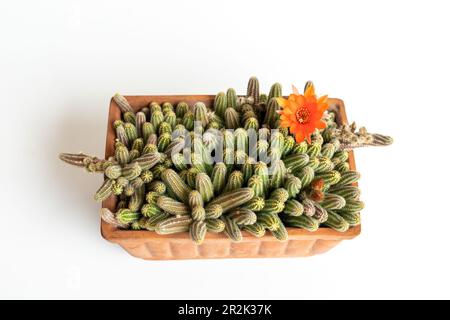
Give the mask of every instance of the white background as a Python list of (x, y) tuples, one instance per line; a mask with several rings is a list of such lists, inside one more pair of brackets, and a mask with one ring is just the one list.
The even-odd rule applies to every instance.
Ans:
[[(221, 1), (2, 1), (0, 5), (0, 51), (1, 169), (0, 298), (194, 298), (288, 298), (450, 298), (449, 201), (449, 107), (448, 98), (450, 65), (448, 5), (445, 1), (228, 1)], [(366, 208), (363, 212), (363, 232), (358, 238), (341, 244), (328, 253), (311, 258), (178, 261), (160, 262), (143, 261), (130, 256), (119, 247), (102, 240), (99, 230), (98, 205), (91, 198), (103, 178), (65, 165), (56, 158), (61, 151), (103, 155), (109, 98), (117, 91), (126, 94), (216, 93), (231, 86), (243, 94), (250, 75), (257, 75), (265, 92), (276, 81), (281, 82), (288, 94), (291, 83), (302, 87), (306, 80), (314, 80), (318, 93), (341, 98), (345, 101), (349, 118), (373, 131), (393, 135), (395, 144), (386, 148), (357, 150), (356, 156)]]

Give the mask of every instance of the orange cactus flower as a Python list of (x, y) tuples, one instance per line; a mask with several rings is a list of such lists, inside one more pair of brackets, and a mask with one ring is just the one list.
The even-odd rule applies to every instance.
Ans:
[(288, 99), (280, 98), (282, 97), (276, 99), (281, 108), (282, 109), (278, 111), (280, 115), (280, 126), (282, 127), (289, 128), (290, 133), (294, 135), (297, 143), (302, 143), (305, 139), (311, 144), (311, 135), (316, 129), (323, 129), (326, 127), (326, 123), (321, 120), (324, 112), (328, 107), (327, 100), (327, 96), (323, 96), (317, 99), (312, 85), (307, 85), (303, 95), (299, 94), (298, 89), (294, 86), (292, 86), (294, 93), (289, 95)]

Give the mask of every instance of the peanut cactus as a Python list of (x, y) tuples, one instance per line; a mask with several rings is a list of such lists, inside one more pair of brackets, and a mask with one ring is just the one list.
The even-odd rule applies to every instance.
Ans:
[[(73, 166), (84, 168), (87, 172), (104, 174), (105, 180), (95, 194), (95, 200), (101, 201), (114, 196), (118, 197), (116, 213), (103, 207), (99, 213), (103, 221), (121, 229), (151, 231), (160, 234), (187, 233), (198, 246), (204, 242), (207, 232), (224, 233), (233, 241), (240, 241), (245, 236), (263, 237), (267, 230), (279, 241), (287, 241), (290, 228), (300, 228), (313, 232), (321, 227), (343, 232), (361, 223), (361, 211), (364, 207), (357, 184), (361, 174), (353, 170), (349, 162), (349, 150), (366, 146), (384, 146), (392, 143), (392, 137), (367, 132), (363, 126), (357, 130), (356, 124), (339, 124), (333, 111), (326, 111), (322, 119), (326, 124), (326, 128), (314, 131), (310, 141), (297, 142), (288, 129), (280, 126), (279, 105), (276, 98), (282, 97), (281, 84), (275, 83), (268, 94), (261, 93), (258, 80), (254, 76), (249, 80), (246, 95), (238, 95), (232, 88), (217, 94), (211, 107), (200, 101), (190, 105), (182, 100), (176, 104), (152, 102), (140, 110), (133, 109), (125, 97), (117, 94), (112, 98), (122, 113), (121, 119), (114, 120), (112, 125), (116, 135), (114, 155), (105, 160), (82, 153), (75, 154), (61, 153), (59, 159)], [(312, 82), (306, 82), (305, 91), (315, 87)], [(214, 158), (221, 154), (223, 159)]]

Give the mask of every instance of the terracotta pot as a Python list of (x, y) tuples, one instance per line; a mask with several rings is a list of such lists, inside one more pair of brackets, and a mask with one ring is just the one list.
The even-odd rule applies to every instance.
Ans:
[[(101, 232), (103, 237), (110, 242), (117, 243), (133, 256), (144, 259), (153, 260), (188, 259), (217, 258), (253, 258), (276, 257), (299, 257), (315, 255), (326, 252), (343, 240), (351, 239), (360, 234), (360, 226), (354, 227), (343, 233), (338, 232), (328, 228), (319, 228), (316, 232), (311, 232), (297, 228), (288, 228), (289, 240), (285, 242), (279, 242), (269, 232), (263, 238), (257, 238), (243, 231), (243, 240), (237, 243), (233, 242), (223, 234), (208, 233), (203, 245), (197, 245), (192, 242), (187, 232), (173, 235), (159, 235), (154, 232), (142, 231), (121, 230), (101, 220)], [(175, 104), (183, 100), (190, 105), (201, 100), (208, 106), (212, 106), (214, 99), (213, 95), (169, 95), (165, 96), (125, 96), (134, 110), (138, 110), (146, 106), (153, 101), (160, 103), (168, 101)], [(113, 128), (113, 121), (120, 118), (120, 110), (113, 100), (111, 100), (108, 119), (105, 156), (109, 157), (114, 155), (114, 146), (115, 132)], [(337, 123), (347, 123), (343, 101), (338, 99), (329, 99), (329, 109), (337, 111)], [(108, 208), (114, 212), (117, 200), (114, 196), (102, 202), (102, 206)], [(351, 169), (355, 169), (353, 152), (350, 152), (349, 161)]]

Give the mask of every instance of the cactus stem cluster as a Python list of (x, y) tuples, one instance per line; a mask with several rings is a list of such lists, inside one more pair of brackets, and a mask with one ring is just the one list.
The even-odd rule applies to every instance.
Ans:
[[(184, 232), (189, 234), (193, 242), (201, 245), (209, 232), (226, 234), (232, 241), (241, 241), (245, 232), (258, 238), (270, 233), (279, 241), (289, 240), (288, 228), (301, 228), (312, 232), (321, 227), (343, 232), (360, 223), (360, 212), (364, 207), (356, 182), (360, 179), (360, 174), (350, 169), (347, 150), (364, 146), (384, 146), (392, 143), (392, 137), (368, 133), (364, 127), (356, 131), (356, 125), (339, 125), (332, 111), (325, 112), (323, 120), (327, 123), (326, 129), (318, 130), (312, 135), (310, 145), (305, 141), (297, 143), (287, 128), (280, 127), (277, 98), (283, 96), (281, 84), (275, 83), (267, 94), (261, 93), (258, 79), (253, 77), (249, 80), (246, 95), (239, 95), (231, 88), (217, 94), (211, 107), (200, 101), (192, 105), (182, 101), (176, 104), (152, 102), (140, 110), (135, 110), (123, 95), (117, 94), (112, 98), (121, 111), (122, 117), (112, 123), (116, 134), (114, 157), (102, 159), (81, 153), (76, 154), (62, 153), (59, 159), (71, 165), (84, 168), (89, 172), (103, 173), (105, 180), (93, 197), (100, 202), (114, 195), (118, 199), (115, 213), (103, 207), (99, 214), (104, 221), (121, 229), (152, 231), (162, 235)], [(305, 89), (313, 86), (312, 82), (307, 82)]]

